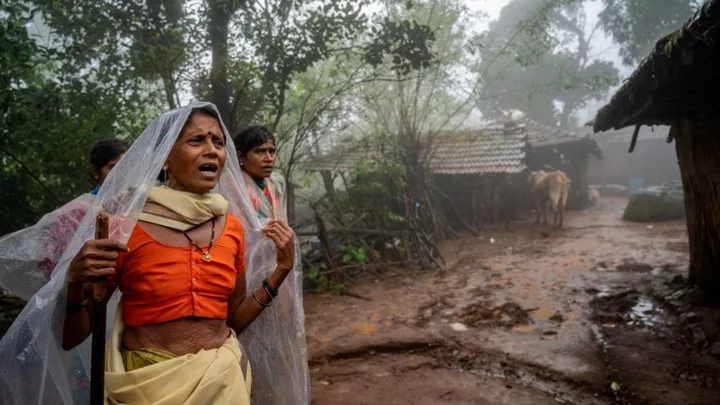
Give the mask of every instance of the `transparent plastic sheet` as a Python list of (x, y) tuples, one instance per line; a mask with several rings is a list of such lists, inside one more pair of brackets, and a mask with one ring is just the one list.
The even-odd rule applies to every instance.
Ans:
[[(296, 255), (294, 272), (288, 275), (281, 288), (280, 296), (273, 302), (272, 311), (279, 315), (272, 317), (262, 317), (256, 320), (253, 326), (259, 326), (240, 335), (239, 339), (251, 355), (255, 352), (270, 352), (267, 347), (271, 343), (264, 331), (271, 330), (279, 330), (285, 327), (281, 324), (290, 320), (299, 325), (304, 325), (304, 311), (298, 311), (293, 306), (302, 301), (280, 300), (283, 294), (291, 294), (297, 297), (303, 297), (302, 284), (303, 276), (301, 268), (301, 258), (300, 247), (296, 239), (295, 244)], [(291, 386), (309, 387), (309, 377), (307, 367), (307, 356), (304, 331), (295, 335), (296, 343), (287, 346), (291, 350), (272, 352), (272, 354), (261, 359), (250, 358), (254, 365), (253, 370), (253, 380), (276, 381), (285, 378), (293, 379)], [(285, 182), (281, 175), (275, 173), (268, 179), (272, 185), (273, 195), (277, 200), (275, 207), (275, 213), (278, 219), (287, 221)], [(277, 397), (277, 390), (269, 389), (275, 387), (254, 387), (252, 403), (258, 405), (287, 404)], [(264, 254), (257, 250), (253, 254), (247, 256), (249, 268), (261, 268)], [(269, 272), (248, 272), (248, 285), (253, 286), (261, 285), (263, 279)], [(274, 365), (283, 365), (281, 369), (293, 371), (282, 376), (275, 373)], [(254, 183), (246, 184), (250, 187), (254, 187), (257, 194), (262, 192)], [(303, 398), (309, 398), (307, 387), (303, 394)], [(303, 358), (303, 363), (294, 362), (295, 358)], [(259, 360), (264, 364), (258, 365)], [(267, 219), (261, 221), (266, 223)]]
[[(126, 243), (140, 214), (148, 193), (185, 122), (193, 109), (202, 109), (218, 116), (215, 106), (208, 103), (195, 103), (166, 113), (153, 120), (109, 175), (60, 257), (50, 280), (32, 298), (0, 342), (0, 403), (11, 405), (54, 404), (87, 404), (90, 391), (80, 383), (84, 375), (89, 375), (91, 338), (69, 353), (61, 349), (60, 340), (64, 311), (58, 299), (71, 260), (84, 242), (94, 237), (94, 219), (101, 209), (111, 215), (110, 237)], [(306, 345), (302, 299), (302, 275), (298, 257), (296, 266), (281, 287), (279, 297), (240, 337), (248, 352), (253, 372), (253, 404), (309, 405), (309, 376), (307, 368)], [(252, 208), (231, 138), (223, 126), (227, 141), (227, 162), (217, 189), (230, 203), (230, 212), (241, 220), (245, 228), (248, 290), (258, 286), (262, 279), (275, 269), (276, 262), (273, 244), (259, 232), (260, 224)], [(120, 293), (116, 292), (107, 305), (107, 338), (111, 336), (113, 322)], [(0, 252), (7, 247), (0, 245)]]
[(95, 197), (88, 193), (78, 197), (52, 212), (45, 215), (34, 225), (4, 236), (0, 240), (0, 286), (11, 293), (23, 299), (27, 300), (41, 288), (50, 278), (52, 272)]
[(287, 191), (285, 178), (279, 173), (273, 172), (270, 178), (270, 181), (277, 197), (279, 204), (277, 204), (277, 212), (279, 216), (279, 219), (287, 221), (287, 198), (286, 191)]

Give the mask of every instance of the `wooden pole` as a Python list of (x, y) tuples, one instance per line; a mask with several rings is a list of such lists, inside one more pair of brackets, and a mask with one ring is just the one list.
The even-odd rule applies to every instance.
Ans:
[[(105, 279), (93, 283), (92, 306), (93, 313), (92, 322), (91, 370), (91, 384), (90, 401), (91, 405), (103, 405), (105, 400), (104, 381), (105, 346), (106, 334), (106, 304), (105, 299), (107, 287)], [(109, 239), (109, 216), (103, 212), (99, 212), (96, 218), (95, 235), (95, 239)]]

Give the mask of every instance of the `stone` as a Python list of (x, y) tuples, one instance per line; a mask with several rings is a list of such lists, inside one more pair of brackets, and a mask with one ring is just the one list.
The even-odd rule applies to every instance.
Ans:
[(630, 197), (628, 204), (623, 214), (623, 220), (641, 222), (653, 222), (680, 219), (684, 218), (685, 213), (684, 204), (684, 194), (681, 182), (669, 182), (660, 186), (650, 187), (639, 190)]
[(449, 326), (455, 331), (466, 331), (468, 330), (467, 326), (461, 323), (455, 322), (457, 323), (453, 323)]

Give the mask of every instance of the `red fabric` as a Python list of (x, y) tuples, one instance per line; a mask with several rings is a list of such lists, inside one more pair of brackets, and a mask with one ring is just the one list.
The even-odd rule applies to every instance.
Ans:
[[(114, 278), (120, 275), (120, 288), (123, 294), (123, 310), (124, 322), (130, 326), (138, 326), (160, 323), (191, 316), (215, 319), (225, 319), (227, 315), (229, 297), (233, 293), (237, 274), (245, 273), (244, 244), (244, 230), (239, 220), (231, 215), (227, 215), (226, 225), (221, 235), (213, 244), (211, 250), (212, 261), (208, 263), (203, 261), (201, 251), (189, 247), (170, 247), (157, 242), (137, 225), (133, 231), (127, 244), (130, 249), (130, 253), (122, 253), (118, 259), (116, 276), (108, 282), (115, 283)], [(205, 251), (207, 246), (202, 246)]]

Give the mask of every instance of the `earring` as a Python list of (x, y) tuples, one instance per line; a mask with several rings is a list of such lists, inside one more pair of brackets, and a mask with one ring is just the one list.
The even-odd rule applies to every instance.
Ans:
[(169, 168), (165, 167), (163, 169), (163, 184), (165, 187), (169, 187), (169, 176), (168, 169)]

